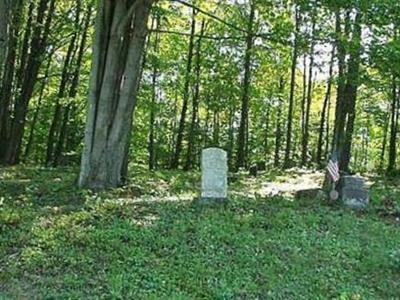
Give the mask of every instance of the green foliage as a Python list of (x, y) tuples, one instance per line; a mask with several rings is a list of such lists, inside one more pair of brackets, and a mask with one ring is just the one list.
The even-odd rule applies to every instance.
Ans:
[(372, 208), (368, 212), (356, 213), (328, 205), (315, 199), (305, 198), (297, 200), (281, 196), (270, 197), (252, 196), (251, 191), (269, 180), (286, 181), (294, 176), (276, 171), (262, 175), (254, 180), (242, 175), (230, 185), (230, 200), (226, 205), (218, 207), (200, 207), (190, 201), (197, 195), (199, 174), (164, 171), (150, 172), (135, 164), (131, 169), (131, 180), (126, 187), (96, 194), (76, 189), (74, 183), (76, 177), (74, 169), (58, 169), (54, 170), (23, 167), (0, 169), (0, 194), (2, 198), (0, 208), (0, 298), (82, 298), (191, 299), (196, 298), (219, 299), (253, 299), (257, 298), (286, 299), (395, 299), (400, 293), (398, 248), (400, 237), (396, 221), (381, 214), (379, 209), (387, 196), (397, 199), (397, 182), (378, 181), (373, 187)]
[(392, 260), (392, 262), (395, 268), (400, 269), (400, 250), (396, 250), (392, 252), (390, 256)]

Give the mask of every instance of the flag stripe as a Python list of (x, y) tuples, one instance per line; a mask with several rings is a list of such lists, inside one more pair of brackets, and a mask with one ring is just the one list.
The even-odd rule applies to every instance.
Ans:
[(336, 160), (336, 155), (332, 155), (332, 156), (327, 165), (326, 169), (328, 174), (332, 180), (332, 181), (337, 182), (340, 178), (339, 168), (337, 158)]

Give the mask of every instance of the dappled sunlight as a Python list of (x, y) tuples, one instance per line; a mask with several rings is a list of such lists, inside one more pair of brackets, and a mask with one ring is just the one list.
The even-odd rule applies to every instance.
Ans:
[(147, 215), (140, 219), (134, 219), (132, 220), (135, 225), (142, 227), (148, 227), (152, 225), (158, 220), (159, 220), (159, 216), (155, 215)]
[(303, 190), (308, 190), (321, 188), (324, 180), (324, 173), (320, 172), (297, 169), (292, 169), (285, 173), (272, 178), (273, 180), (270, 179), (267, 173), (262, 174), (258, 177), (251, 177), (243, 179), (242, 187), (235, 188), (235, 184), (230, 184), (232, 189), (231, 194), (238, 196), (252, 198), (263, 197), (261, 198), (283, 195), (288, 199), (292, 199), (296, 192)]

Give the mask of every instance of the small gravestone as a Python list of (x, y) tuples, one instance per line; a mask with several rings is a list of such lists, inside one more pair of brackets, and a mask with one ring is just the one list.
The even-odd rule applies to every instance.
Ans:
[(345, 175), (341, 177), (338, 186), (338, 190), (340, 198), (345, 206), (352, 209), (364, 209), (368, 206), (370, 197), (369, 192), (365, 185), (365, 181), (362, 177), (353, 175)]
[(265, 171), (266, 169), (266, 162), (264, 161), (259, 161), (255, 164), (257, 164), (257, 167), (258, 171)]
[(258, 169), (257, 164), (253, 164), (255, 165), (250, 166), (249, 170), (249, 174), (254, 177), (257, 177), (258, 171)]
[(228, 167), (227, 162), (227, 154), (224, 150), (217, 148), (207, 148), (202, 151), (202, 158), (201, 165), (202, 173), (201, 196), (201, 202), (205, 203), (214, 202), (224, 202), (227, 198), (227, 185), (228, 187), (227, 178)]

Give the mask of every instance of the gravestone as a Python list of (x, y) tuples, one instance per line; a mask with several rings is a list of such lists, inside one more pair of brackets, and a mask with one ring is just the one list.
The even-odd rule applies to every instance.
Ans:
[(341, 177), (338, 186), (338, 190), (340, 198), (345, 206), (352, 209), (364, 209), (368, 206), (370, 197), (369, 192), (365, 185), (365, 181), (362, 177), (353, 175), (345, 175)]
[(259, 161), (255, 164), (257, 165), (257, 170), (260, 171), (265, 171), (266, 169), (266, 162), (264, 161)]
[(227, 185), (228, 187), (227, 178), (228, 167), (227, 162), (227, 154), (224, 150), (217, 148), (207, 148), (202, 151), (202, 158), (201, 165), (202, 173), (201, 196), (201, 202), (205, 203), (212, 202), (224, 202), (227, 198)]
[(255, 165), (250, 166), (249, 171), (250, 176), (257, 177), (258, 171), (258, 169), (257, 164), (253, 164)]

